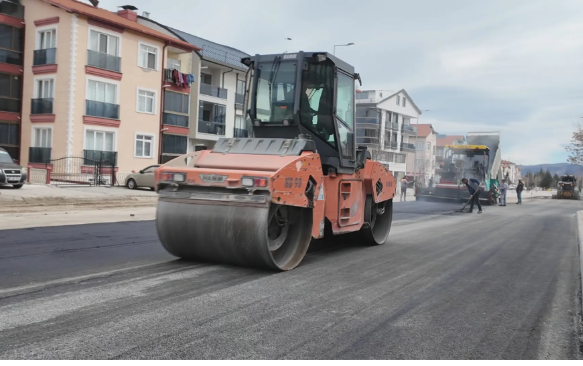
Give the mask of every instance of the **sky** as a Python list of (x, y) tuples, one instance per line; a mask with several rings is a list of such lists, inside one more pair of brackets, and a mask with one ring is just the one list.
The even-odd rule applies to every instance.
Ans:
[(115, 11), (117, 6), (130, 4), (150, 13), (151, 19), (209, 40), (236, 48), (249, 54), (303, 51), (333, 51), (334, 46), (353, 42), (353, 46), (336, 48), (336, 55), (354, 66), (364, 82), (361, 89), (406, 90), (419, 108), (425, 110), (418, 123), (431, 123), (439, 134), (463, 134), (474, 131), (500, 131), (502, 136), (502, 158), (520, 164), (562, 163), (566, 161), (565, 148), (583, 113), (583, 1), (577, 0), (397, 0), (334, 1), (313, 0), (276, 1), (270, 0), (220, 1), (175, 0), (169, 3), (157, 0), (100, 0), (100, 7)]

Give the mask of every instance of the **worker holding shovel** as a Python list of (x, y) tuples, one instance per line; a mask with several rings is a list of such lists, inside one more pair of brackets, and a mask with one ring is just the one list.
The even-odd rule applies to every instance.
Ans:
[(468, 213), (472, 213), (473, 211), (474, 203), (476, 203), (479, 209), (478, 214), (482, 214), (482, 209), (481, 205), (479, 201), (480, 191), (481, 188), (479, 180), (474, 178), (470, 178), (469, 183), (467, 178), (463, 178), (462, 183), (466, 185), (471, 196), (470, 201), (470, 207)]

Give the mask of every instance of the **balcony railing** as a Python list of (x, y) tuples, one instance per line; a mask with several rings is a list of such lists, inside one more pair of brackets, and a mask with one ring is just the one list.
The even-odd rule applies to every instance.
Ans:
[(12, 51), (3, 49), (0, 49), (0, 63), (4, 63), (16, 65), (23, 65), (22, 54), (17, 52)]
[(183, 127), (189, 127), (189, 117), (184, 115), (180, 115), (171, 113), (164, 112), (163, 115), (163, 124), (176, 126)]
[(388, 125), (389, 128), (394, 131), (398, 131), (399, 127), (398, 123), (393, 122), (389, 122)]
[(119, 119), (119, 112), (120, 106), (116, 104), (107, 103), (89, 100), (86, 100), (86, 110), (85, 114), (88, 116), (98, 117), (112, 119)]
[(235, 93), (235, 103), (238, 104), (243, 105), (244, 103), (244, 94)]
[(21, 109), (21, 105), (20, 100), (15, 99), (11, 99), (0, 97), (0, 111), (18, 113), (20, 113)]
[(44, 49), (36, 50), (34, 51), (33, 60), (33, 66), (46, 65), (56, 64), (56, 48), (50, 48), (48, 49)]
[(53, 112), (53, 98), (37, 98), (31, 100), (31, 114), (35, 115), (40, 114), (52, 114)]
[(357, 117), (356, 120), (357, 125), (360, 124), (370, 124), (379, 125), (379, 119), (375, 117)]
[(201, 83), (200, 86), (200, 93), (206, 95), (216, 97), (223, 99), (227, 99), (227, 89), (225, 89), (207, 84)]
[(91, 50), (88, 50), (88, 56), (87, 65), (90, 66), (107, 70), (117, 72), (121, 72), (121, 57), (119, 57)]
[(29, 162), (34, 163), (49, 163), (51, 159), (51, 153), (52, 149), (50, 148), (36, 147), (30, 147), (29, 150)]
[(117, 166), (117, 152), (113, 151), (88, 150), (84, 150), (84, 165), (90, 165), (101, 164), (105, 167), (112, 166)]
[(404, 150), (415, 150), (415, 145), (410, 143), (401, 143), (401, 149)]
[(406, 133), (410, 133), (415, 134), (417, 133), (417, 128), (408, 124), (403, 124), (403, 128), (402, 131)]
[(6, 1), (2, 1), (1, 3), (0, 1), (0, 13), (21, 19), (24, 19), (24, 6), (11, 2)]
[(201, 133), (212, 134), (217, 135), (221, 135), (221, 136), (225, 135), (225, 123), (223, 122), (214, 122), (198, 120), (198, 132)]
[(385, 142), (384, 147), (387, 149), (391, 149), (395, 150), (398, 149), (398, 143), (396, 142)]

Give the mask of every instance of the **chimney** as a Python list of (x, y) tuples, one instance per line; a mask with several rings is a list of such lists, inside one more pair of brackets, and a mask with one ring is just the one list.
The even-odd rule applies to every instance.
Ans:
[(134, 6), (130, 5), (126, 5), (124, 6), (119, 6), (123, 9), (122, 10), (118, 10), (117, 14), (122, 17), (132, 21), (137, 21), (138, 13), (135, 11), (139, 9)]

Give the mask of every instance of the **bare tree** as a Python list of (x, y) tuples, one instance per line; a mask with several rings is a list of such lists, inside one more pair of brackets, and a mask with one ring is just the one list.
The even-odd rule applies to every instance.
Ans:
[(573, 132), (572, 137), (570, 144), (565, 148), (569, 152), (569, 156), (567, 161), (572, 164), (583, 165), (583, 127), (580, 122), (577, 127), (577, 130)]

